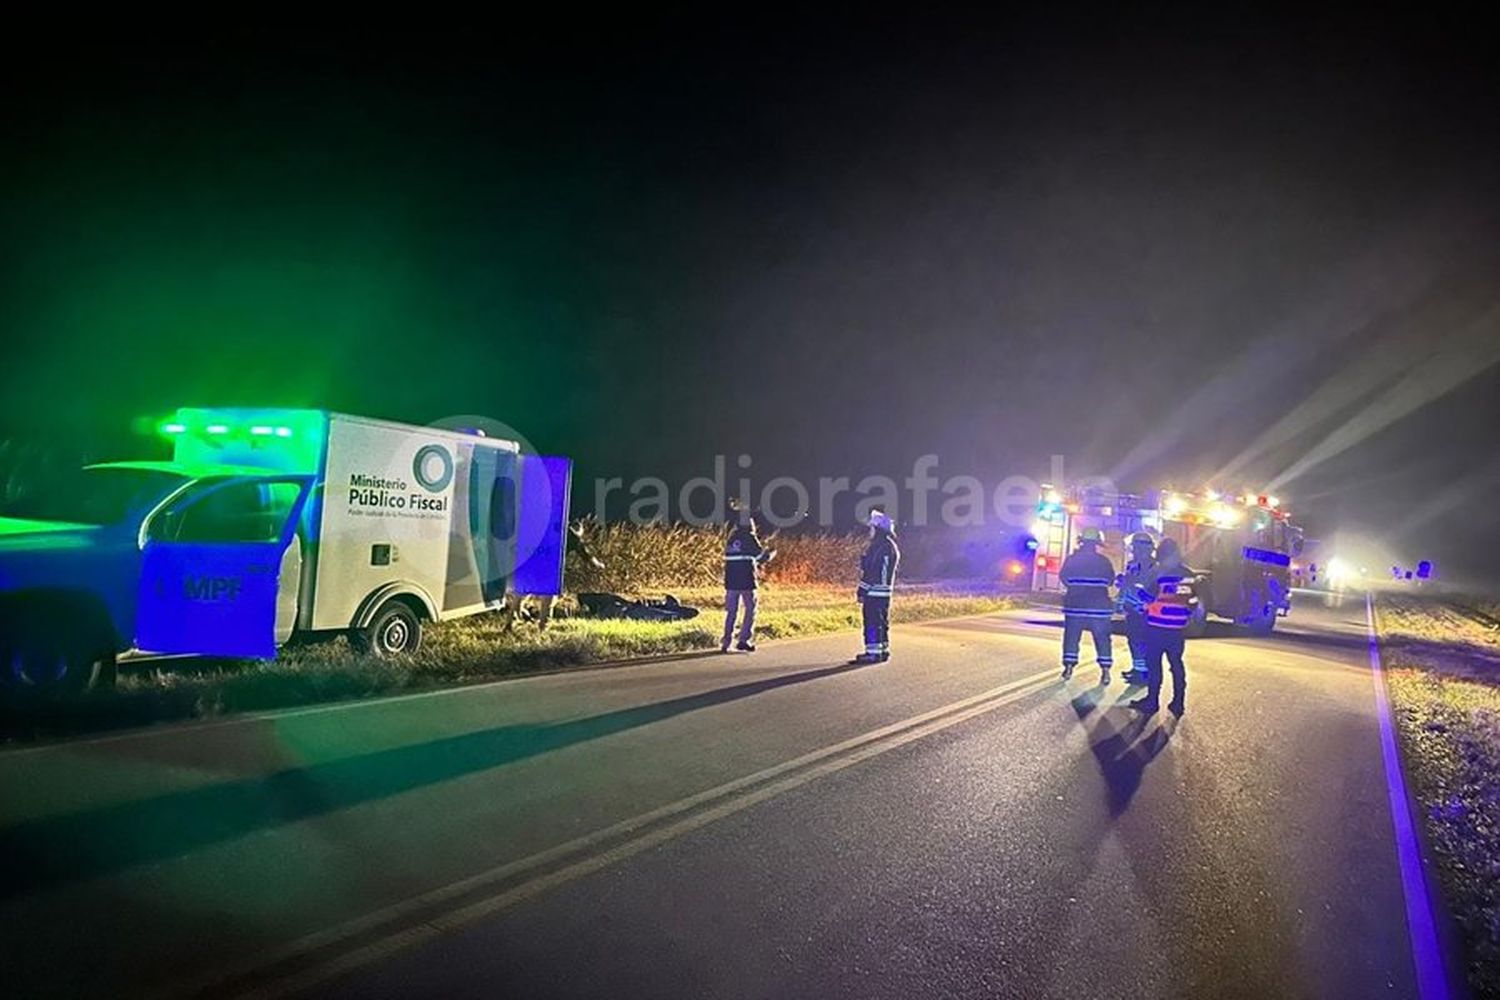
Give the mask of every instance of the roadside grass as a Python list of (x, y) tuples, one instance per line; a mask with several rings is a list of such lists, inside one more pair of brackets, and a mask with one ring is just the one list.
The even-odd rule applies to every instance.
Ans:
[[(717, 649), (723, 622), (723, 591), (692, 589), (675, 592), (682, 603), (702, 609), (699, 617), (678, 623), (560, 617), (545, 632), (526, 621), (507, 631), (497, 613), (426, 627), (422, 649), (412, 656), (387, 661), (359, 655), (344, 638), (290, 646), (272, 661), (184, 660), (122, 669), (116, 689), (75, 702), (6, 707), (0, 714), (0, 739), (31, 739), (166, 721), (212, 717), (430, 689), (605, 662)], [(850, 587), (773, 585), (763, 588), (756, 632), (758, 641), (823, 634), (857, 628), (860, 612)], [(1012, 606), (1014, 600), (989, 589), (937, 585), (906, 588), (893, 604), (893, 622), (900, 623), (991, 612)], [(850, 653), (856, 652), (857, 641), (851, 637)]]
[(1500, 635), (1493, 618), (1473, 602), (1443, 602), (1399, 596), (1379, 600), (1377, 618), (1390, 695), (1407, 772), (1424, 816), (1426, 836), (1437, 860), (1443, 895), (1464, 935), (1469, 984), (1476, 997), (1500, 997)]

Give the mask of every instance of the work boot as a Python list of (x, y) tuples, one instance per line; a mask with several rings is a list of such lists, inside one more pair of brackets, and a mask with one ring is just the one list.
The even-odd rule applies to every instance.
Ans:
[(1068, 664), (1063, 664), (1061, 678), (1064, 681), (1070, 680), (1073, 674), (1074, 669), (1074, 665)]
[(1169, 704), (1169, 711), (1176, 717), (1181, 718), (1185, 712), (1185, 705), (1182, 699), (1174, 697)]
[(874, 664), (882, 661), (879, 654), (861, 653), (848, 662), (852, 665), (859, 665)]
[(890, 660), (891, 656), (890, 652), (882, 652), (879, 657), (879, 662), (886, 662)]
[(1102, 667), (1099, 682), (1100, 686), (1108, 686), (1111, 682), (1111, 668), (1107, 667)]
[(736, 649), (743, 652), (752, 653), (756, 651), (756, 648), (753, 642), (741, 642), (736, 645)]
[(722, 654), (727, 654), (730, 649), (730, 642), (726, 640), (721, 643), (718, 651)]
[(1157, 713), (1160, 709), (1159, 703), (1148, 697), (1143, 697), (1129, 703), (1128, 707), (1149, 715)]
[(1136, 669), (1132, 669), (1125, 672), (1122, 676), (1122, 680), (1128, 685), (1134, 686), (1147, 684), (1149, 677), (1145, 671)]

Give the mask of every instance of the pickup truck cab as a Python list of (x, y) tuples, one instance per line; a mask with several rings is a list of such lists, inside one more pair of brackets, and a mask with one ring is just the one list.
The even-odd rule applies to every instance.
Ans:
[(301, 545), (294, 545), (313, 477), (245, 467), (148, 462), (113, 462), (85, 467), (72, 479), (0, 512), (0, 687), (74, 693), (111, 680), (117, 658), (177, 654), (268, 656), (291, 635), (296, 622)]

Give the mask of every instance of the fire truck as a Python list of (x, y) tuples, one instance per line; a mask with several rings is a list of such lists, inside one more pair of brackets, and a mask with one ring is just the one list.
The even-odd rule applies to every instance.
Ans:
[(1188, 634), (1201, 634), (1211, 616), (1258, 633), (1269, 633), (1290, 610), (1293, 559), (1303, 551), (1303, 530), (1293, 523), (1278, 497), (1253, 494), (1227, 494), (1207, 489), (1195, 493), (1162, 489), (1136, 495), (1092, 487), (1061, 489), (1043, 485), (1032, 532), (1035, 543), (1033, 591), (1054, 592), (1062, 590), (1059, 574), (1063, 560), (1076, 546), (1078, 535), (1084, 528), (1100, 528), (1106, 540), (1102, 550), (1119, 567), (1127, 560), (1128, 537), (1138, 531), (1175, 539), (1181, 547), (1186, 565), (1196, 576), (1197, 603)]

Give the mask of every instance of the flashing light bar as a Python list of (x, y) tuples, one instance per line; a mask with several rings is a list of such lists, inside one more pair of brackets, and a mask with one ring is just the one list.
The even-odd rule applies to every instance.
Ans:
[[(295, 436), (294, 429), (288, 426), (254, 425), (248, 428), (249, 434), (254, 437), (274, 437), (288, 439)], [(173, 421), (160, 425), (159, 432), (167, 436), (180, 436), (190, 432), (189, 426), (185, 423)], [(234, 429), (229, 424), (215, 423), (203, 426), (203, 432), (209, 435), (222, 436), (231, 434)]]

